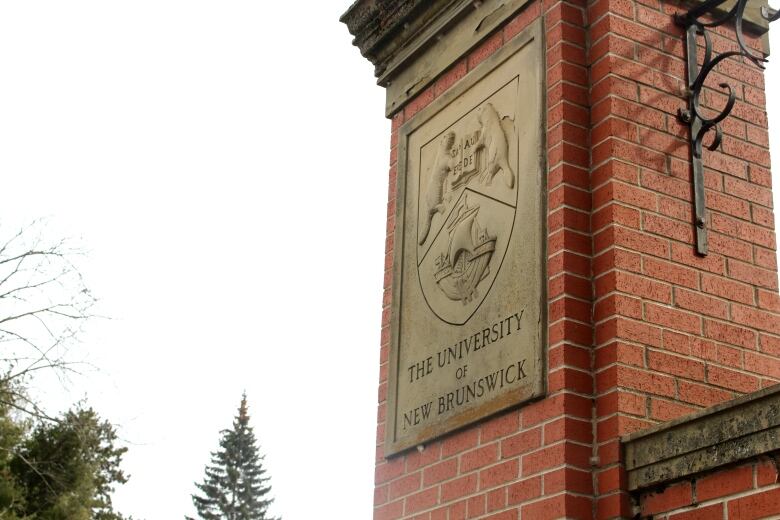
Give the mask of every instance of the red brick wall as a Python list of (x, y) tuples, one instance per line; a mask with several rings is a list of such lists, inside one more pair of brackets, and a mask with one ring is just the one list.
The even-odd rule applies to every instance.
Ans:
[[(473, 518), (497, 520), (631, 517), (632, 507), (620, 461), (619, 436), (768, 385), (780, 379), (780, 312), (762, 73), (752, 65), (733, 63), (719, 71), (736, 86), (738, 101), (732, 117), (724, 123), (723, 151), (705, 153), (707, 200), (711, 221), (709, 257), (696, 257), (693, 247), (692, 202), (687, 129), (676, 120), (677, 109), (686, 105), (681, 88), (684, 80), (683, 39), (671, 16), (678, 7), (653, 0), (599, 0), (592, 2), (536, 0), (404, 108), (392, 121), (387, 237), (383, 307), (375, 485), (374, 519), (451, 520)], [(387, 388), (398, 128), (465, 75), (468, 71), (541, 15), (545, 27), (547, 99), (548, 303), (547, 398), (427, 444), (423, 452), (412, 451), (386, 460), (383, 454)], [(719, 50), (730, 44), (723, 29), (713, 40)], [(705, 101), (718, 105), (724, 96), (709, 88)]]
[[(591, 247), (589, 229), (590, 203), (587, 142), (588, 110), (587, 71), (585, 64), (584, 8), (562, 3), (536, 1), (529, 6), (407, 105), (404, 111), (393, 118), (391, 144), (390, 195), (388, 217), (377, 443), (375, 503), (374, 519), (452, 520), (470, 518), (513, 520), (520, 518), (592, 518), (592, 483), (589, 462), (592, 452), (592, 384), (590, 347), (592, 342), (590, 264)], [(386, 460), (382, 454), (386, 408), (391, 290), (398, 127), (538, 17), (544, 12), (546, 32), (548, 105), (548, 246), (549, 303), (548, 398), (500, 415), (488, 421), (426, 445), (424, 452), (414, 451)]]
[(707, 520), (727, 518), (731, 520), (746, 520), (772, 517), (776, 519), (780, 506), (780, 488), (777, 458), (762, 457), (742, 464), (700, 475), (693, 479), (682, 481), (669, 486), (662, 491), (645, 493), (640, 496), (639, 504), (641, 517), (657, 520)]
[[(596, 472), (599, 518), (630, 516), (628, 496), (620, 490), (623, 476), (619, 463), (619, 436), (767, 386), (780, 379), (780, 327), (775, 244), (763, 78), (760, 70), (750, 63), (730, 62), (719, 69), (712, 82), (729, 81), (735, 88), (737, 103), (730, 118), (725, 121), (722, 151), (704, 152), (710, 252), (705, 259), (693, 253), (692, 189), (686, 126), (677, 121), (677, 109), (687, 105), (681, 94), (685, 79), (684, 38), (672, 17), (679, 5), (651, 0), (599, 0), (588, 5), (591, 121), (591, 169), (594, 297), (596, 405), (596, 443), (601, 465)], [(716, 51), (734, 47), (732, 28), (719, 28), (712, 38)], [(707, 82), (705, 101), (709, 106), (722, 106), (725, 97)], [(749, 44), (759, 46), (754, 37)]]

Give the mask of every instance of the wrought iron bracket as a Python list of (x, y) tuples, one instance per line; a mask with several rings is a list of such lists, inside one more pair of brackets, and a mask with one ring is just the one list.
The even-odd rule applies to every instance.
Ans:
[[(696, 233), (696, 252), (702, 256), (707, 255), (708, 249), (707, 221), (702, 154), (704, 140), (707, 134), (712, 134), (710, 143), (705, 147), (713, 151), (720, 146), (723, 134), (720, 123), (729, 116), (736, 102), (736, 93), (729, 83), (724, 82), (717, 84), (729, 96), (724, 107), (708, 118), (702, 109), (700, 98), (706, 81), (710, 73), (723, 61), (730, 58), (745, 58), (763, 70), (763, 63), (767, 61), (762, 55), (756, 54), (747, 47), (743, 33), (743, 18), (748, 0), (738, 0), (726, 13), (717, 13), (716, 9), (729, 0), (707, 0), (684, 13), (678, 13), (675, 17), (676, 24), (685, 29), (687, 72), (686, 94), (688, 99), (688, 108), (677, 111), (680, 121), (688, 125), (690, 129), (689, 135), (694, 189), (694, 222)], [(713, 54), (713, 48), (709, 30), (712, 28), (732, 22), (738, 48), (724, 52)], [(763, 6), (760, 15), (770, 23), (780, 17), (780, 13)], [(703, 58), (699, 64), (697, 49), (699, 40), (703, 42), (704, 49)], [(700, 20), (706, 16), (707, 21)]]

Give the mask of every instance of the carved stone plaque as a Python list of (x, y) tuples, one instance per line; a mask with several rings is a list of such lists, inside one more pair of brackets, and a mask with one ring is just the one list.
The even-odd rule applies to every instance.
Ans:
[(537, 23), (478, 66), (454, 87), (400, 128), (391, 357), (385, 453), (389, 455), (423, 443), (435, 437), (542, 394), (544, 389), (542, 354), (545, 338), (544, 239), (545, 235), (542, 130), (542, 50)]

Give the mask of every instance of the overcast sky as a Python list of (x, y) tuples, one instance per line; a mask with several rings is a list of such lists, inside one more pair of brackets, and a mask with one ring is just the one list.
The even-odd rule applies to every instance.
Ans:
[[(124, 465), (133, 478), (115, 494), (116, 508), (141, 520), (170, 519), (193, 513), (190, 497), (222, 429), (230, 426), (243, 390), (247, 392), (254, 425), (272, 481), (276, 512), (288, 520), (323, 518), (365, 519), (371, 516), (381, 293), (386, 206), (389, 123), (383, 118), (384, 92), (374, 84), (373, 68), (351, 44), (351, 37), (338, 18), (351, 1), (269, 2), (242, 0), (48, 0), (0, 2), (0, 216), (3, 229), (49, 215), (51, 234), (80, 237), (89, 254), (83, 267), (87, 282), (101, 300), (101, 311), (113, 319), (94, 321), (74, 357), (93, 364), (64, 388), (50, 384), (41, 388), (42, 399), (53, 408), (63, 408), (83, 397), (115, 425), (129, 448)], [(780, 64), (770, 63), (770, 92), (779, 90)]]
[(146, 520), (179, 518), (192, 511), (190, 497), (222, 429), (230, 426), (244, 388), (276, 497), (274, 511), (288, 520), (319, 518), (367, 518), (371, 512), (381, 294), (386, 207), (389, 122), (383, 118), (383, 90), (375, 85), (372, 67), (351, 44), (351, 36), (338, 19), (349, 0), (298, 4), (233, 0), (54, 1), (0, 2), (0, 119), (1, 225), (14, 226), (40, 216), (51, 216), (51, 233), (81, 237), (89, 255), (84, 270), (89, 285), (101, 300), (101, 311), (113, 319), (93, 322), (77, 356), (99, 367), (71, 381), (66, 391), (49, 386), (44, 401), (61, 408), (82, 397), (116, 425), (129, 446), (125, 467), (133, 477), (116, 495), (118, 510)]

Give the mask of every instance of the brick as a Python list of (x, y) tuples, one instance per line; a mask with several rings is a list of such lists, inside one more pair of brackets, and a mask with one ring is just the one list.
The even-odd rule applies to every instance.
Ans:
[(597, 500), (595, 514), (596, 519), (601, 520), (611, 518), (628, 518), (632, 516), (632, 505), (629, 497), (627, 493), (614, 493), (604, 496), (600, 496)]
[(726, 343), (756, 350), (757, 335), (754, 331), (727, 323), (704, 319), (704, 333), (705, 337)]
[(511, 411), (500, 416), (489, 420), (481, 426), (480, 442), (485, 443), (508, 435), (515, 432), (519, 429), (520, 421), (520, 415), (515, 411)]
[(711, 190), (706, 190), (706, 197), (707, 205), (714, 210), (747, 220), (751, 218), (750, 203), (746, 200), (724, 194)]
[[(563, 344), (553, 348), (548, 351), (548, 367), (553, 368), (565, 365), (576, 367), (585, 370), (590, 370), (590, 350), (573, 345)], [(509, 432), (504, 432), (501, 436), (506, 436)], [(483, 432), (483, 439), (485, 438)]]
[(701, 334), (701, 319), (698, 315), (680, 311), (672, 308), (646, 303), (645, 306), (645, 318), (648, 322), (657, 324), (671, 329), (694, 334)]
[(620, 271), (613, 271), (597, 279), (596, 284), (596, 297), (601, 297), (613, 291), (619, 291), (635, 297), (645, 298), (663, 303), (671, 303), (672, 299), (672, 292), (671, 287), (667, 284), (660, 282), (648, 277), (640, 276)]
[(488, 445), (471, 451), (466, 453), (461, 456), (461, 472), (469, 472), (493, 463), (498, 460), (499, 454), (499, 443), (493, 443)]
[(475, 429), (471, 429), (460, 432), (445, 439), (442, 446), (442, 456), (447, 457), (467, 450), (476, 446), (478, 441), (479, 431)]
[(484, 514), (486, 511), (486, 506), (485, 495), (484, 494), (469, 498), (467, 502), (467, 518), (474, 518)]
[[(706, 257), (699, 257), (692, 246), (678, 243), (673, 243), (671, 249), (671, 259), (675, 262), (683, 264), (694, 268), (700, 271), (706, 271), (717, 274), (725, 274), (726, 268), (726, 262), (724, 258), (715, 251), (711, 251)], [(710, 236), (710, 244), (714, 243), (711, 239), (717, 235), (713, 233)]]
[(434, 487), (420, 492), (410, 496), (405, 499), (404, 514), (414, 513), (431, 507), (438, 503), (438, 489)]
[(513, 484), (508, 487), (508, 494), (507, 501), (509, 505), (513, 505), (522, 503), (532, 499), (540, 497), (542, 492), (542, 476), (537, 476), (531, 478), (525, 479)]
[(732, 370), (716, 366), (709, 366), (707, 373), (707, 382), (714, 384), (718, 386), (746, 393), (755, 391), (760, 388), (759, 380), (757, 377)]
[(428, 487), (439, 482), (452, 478), (458, 473), (458, 462), (456, 458), (452, 458), (426, 468), (423, 472), (423, 483), (424, 487)]
[(386, 503), (388, 499), (388, 495), (389, 485), (382, 485), (376, 487), (374, 491), (374, 498), (373, 502), (374, 506), (378, 506)]
[(614, 391), (597, 398), (597, 415), (601, 417), (618, 412), (631, 414), (639, 416), (644, 416), (647, 410), (646, 397), (644, 396), (625, 391), (621, 389), (620, 391)]
[(521, 515), (522, 519), (541, 519), (564, 518), (581, 519), (590, 518), (592, 506), (590, 499), (582, 497), (566, 494), (562, 494), (548, 498), (528, 504), (522, 506)]
[(709, 238), (710, 251), (728, 257), (748, 262), (752, 261), (752, 245), (741, 240), (724, 235), (716, 232), (711, 232)]
[(621, 316), (600, 324), (596, 328), (596, 343), (599, 345), (618, 338), (642, 344), (660, 347), (662, 343), (662, 329), (645, 323), (626, 319)]
[(501, 441), (501, 454), (502, 458), (513, 457), (531, 451), (540, 447), (542, 442), (542, 427), (537, 427), (506, 438)]
[(725, 177), (724, 188), (726, 192), (739, 198), (763, 205), (770, 208), (772, 205), (772, 194), (771, 190), (765, 187), (756, 185), (742, 180), (729, 177)]
[(542, 401), (535, 402), (528, 405), (521, 411), (523, 428), (527, 428), (560, 414), (565, 414), (581, 418), (590, 418), (591, 414), (591, 404), (589, 399), (573, 394), (565, 393), (552, 396)]
[(590, 421), (584, 421), (566, 417), (562, 417), (544, 425), (544, 444), (549, 445), (564, 440), (569, 440), (588, 444), (592, 442), (592, 427)]
[(658, 259), (647, 257), (643, 259), (643, 272), (651, 277), (678, 285), (691, 288), (698, 288), (699, 284), (699, 274), (696, 270)]
[(626, 484), (626, 473), (623, 467), (619, 466), (613, 466), (597, 473), (597, 489), (599, 494), (602, 495), (625, 488)]
[(421, 476), (420, 472), (414, 472), (416, 473), (409, 474), (391, 482), (389, 486), (388, 498), (392, 501), (404, 496), (411, 494), (411, 493), (419, 490), (421, 486)]
[(543, 487), (547, 496), (566, 490), (577, 493), (590, 494), (593, 492), (593, 486), (592, 477), (590, 471), (567, 467), (549, 471), (543, 475)]
[(729, 518), (738, 518), (741, 520), (748, 520), (769, 517), (778, 513), (778, 504), (780, 504), (780, 487), (765, 491), (760, 491), (754, 494), (733, 500), (728, 502), (727, 506)]
[(778, 271), (777, 256), (776, 251), (772, 249), (766, 249), (758, 246), (754, 246), (754, 260), (756, 265), (774, 271)]
[(477, 488), (478, 475), (475, 473), (441, 484), (441, 502), (444, 503), (461, 498), (475, 492)]
[(642, 307), (641, 300), (637, 298), (633, 298), (620, 294), (612, 293), (598, 301), (594, 309), (593, 316), (594, 321), (598, 322), (615, 315), (619, 315), (640, 320), (642, 319)]
[(655, 399), (651, 399), (651, 417), (656, 420), (665, 422), (687, 415), (695, 411), (695, 408), (670, 401)]
[(718, 503), (709, 506), (701, 507), (687, 511), (670, 515), (668, 520), (711, 520), (715, 519), (719, 520), (723, 518), (723, 504)]
[(520, 464), (518, 459), (511, 459), (483, 470), (480, 472), (479, 487), (480, 490), (491, 488), (505, 483), (517, 479), (519, 472)]
[(772, 312), (763, 311), (755, 308), (736, 304), (732, 304), (732, 320), (737, 323), (776, 334), (780, 333), (780, 315)]
[(731, 392), (708, 386), (685, 381), (679, 381), (679, 397), (682, 401), (702, 406), (710, 406), (725, 401), (729, 400), (734, 396)]
[(758, 487), (761, 487), (774, 484), (780, 482), (780, 474), (778, 474), (778, 467), (774, 459), (767, 457), (761, 457), (756, 464), (756, 483)]
[[(577, 461), (569, 458), (576, 454), (580, 456), (581, 463), (583, 446), (577, 446), (564, 442), (549, 446), (523, 456), (522, 461), (522, 476), (528, 476), (555, 467), (565, 464), (577, 465)], [(585, 455), (585, 462), (589, 457)]]
[(672, 377), (648, 371), (639, 370), (629, 367), (618, 366), (618, 384), (621, 386), (634, 389), (641, 392), (669, 397), (673, 397), (675, 393), (675, 381)]
[(691, 201), (693, 196), (692, 193), (692, 186), (689, 182), (648, 170), (642, 170), (641, 175), (641, 185), (645, 188), (687, 201)]
[(641, 504), (641, 510), (643, 515), (651, 515), (672, 510), (692, 504), (692, 497), (691, 484), (688, 482), (683, 482), (668, 487), (660, 492), (644, 494)]
[(441, 443), (433, 443), (426, 446), (424, 450), (420, 451), (416, 450), (409, 453), (406, 457), (406, 471), (411, 472), (423, 467), (428, 466), (440, 460), (441, 456)]
[(397, 459), (392, 459), (382, 464), (378, 464), (375, 469), (375, 483), (380, 484), (391, 480), (398, 477), (403, 474), (405, 461), (401, 458), (395, 458)]
[(496, 511), (500, 509), (505, 509), (507, 502), (507, 491), (506, 487), (501, 487), (487, 493), (486, 499), (487, 505), (486, 512), (491, 512)]
[(764, 375), (776, 379), (780, 379), (780, 360), (776, 357), (763, 355), (752, 352), (745, 352), (744, 354), (745, 358), (744, 365), (745, 370)]
[(704, 295), (698, 292), (690, 291), (683, 289), (675, 288), (674, 295), (674, 302), (677, 307), (697, 313), (727, 320), (728, 316), (729, 307), (727, 303), (721, 300)]
[(450, 67), (448, 71), (437, 80), (434, 86), (434, 95), (437, 97), (446, 91), (467, 73), (468, 67), (466, 59), (462, 59), (457, 63)]
[(374, 513), (373, 520), (395, 520), (401, 518), (403, 515), (403, 507), (404, 503), (402, 499), (401, 500), (383, 505), (374, 509)]
[(421, 110), (431, 103), (435, 97), (435, 91), (433, 85), (420, 93), (413, 100), (408, 103), (404, 109), (404, 116), (405, 120), (409, 120)]
[(764, 334), (760, 334), (759, 340), (760, 350), (763, 352), (776, 357), (780, 357), (780, 338)]
[(517, 520), (519, 514), (518, 510), (510, 510), (491, 515), (484, 518), (484, 520)]
[(550, 370), (548, 373), (548, 392), (555, 392), (561, 390), (566, 389), (585, 394), (592, 394), (592, 375), (588, 372), (582, 371), (566, 367), (556, 370)]
[(707, 273), (702, 273), (701, 282), (701, 287), (704, 292), (718, 296), (727, 299), (750, 305), (754, 304), (754, 288), (748, 285), (722, 277), (711, 275)]
[(503, 30), (504, 32), (504, 41), (508, 41), (515, 36), (540, 15), (540, 6), (538, 2), (530, 4), (530, 5), (518, 15), (507, 23)]
[(705, 371), (704, 363), (680, 356), (673, 355), (658, 351), (650, 350), (647, 355), (648, 367), (661, 373), (673, 375), (693, 380), (704, 381)]
[(473, 51), (471, 53), (468, 58), (468, 67), (470, 71), (473, 68), (495, 52), (503, 43), (503, 35), (501, 32), (497, 32), (482, 43)]
[(697, 500), (704, 502), (713, 499), (745, 491), (753, 487), (753, 469), (751, 465), (738, 467), (702, 477), (696, 481), (696, 486)]
[(691, 355), (721, 364), (737, 368), (742, 368), (742, 349), (731, 347), (699, 338), (695, 338), (692, 342)]
[(644, 357), (645, 347), (634, 345), (618, 341), (616, 341), (596, 349), (595, 369), (599, 370), (609, 365), (620, 362), (620, 363), (640, 367), (644, 367)]

